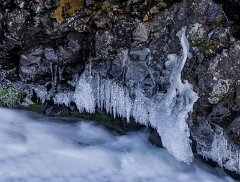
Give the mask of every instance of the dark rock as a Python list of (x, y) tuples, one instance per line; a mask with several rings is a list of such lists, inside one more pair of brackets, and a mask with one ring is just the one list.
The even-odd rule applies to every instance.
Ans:
[(240, 89), (239, 86), (236, 90), (236, 96), (235, 101), (238, 106), (240, 106)]
[(150, 50), (147, 48), (143, 49), (137, 50), (130, 50), (130, 60), (134, 62), (146, 62), (147, 65), (148, 63), (150, 54)]
[(226, 120), (226, 117), (230, 115), (230, 110), (226, 107), (224, 107), (222, 103), (219, 103), (217, 106), (213, 107), (212, 111), (209, 115), (208, 118), (209, 116), (209, 120), (215, 123), (222, 124), (221, 121), (222, 123), (225, 118)]
[(145, 63), (131, 63), (127, 66), (126, 77), (126, 81), (129, 82), (133, 81), (137, 82), (141, 80), (141, 79), (145, 77), (149, 74), (148, 69)]
[(147, 41), (148, 38), (150, 33), (150, 28), (148, 23), (139, 23), (136, 29), (134, 30), (132, 35), (133, 39), (133, 40), (138, 41)]
[(233, 120), (229, 126), (227, 127), (226, 132), (228, 136), (235, 145), (239, 147), (238, 148), (240, 147), (240, 120), (239, 115), (237, 118)]
[(112, 59), (116, 56), (114, 55), (116, 54), (112, 55), (113, 49), (112, 45), (113, 43), (113, 36), (111, 32), (107, 31), (101, 32), (103, 31), (98, 31), (96, 34), (96, 45), (95, 43), (96, 54), (97, 58), (104, 59)]
[(49, 66), (50, 68), (50, 64), (49, 61), (45, 60), (42, 60), (43, 52), (43, 46), (37, 46), (23, 52), (20, 59), (20, 63), (19, 74), (22, 80), (24, 81), (33, 80), (39, 75), (47, 74), (50, 73)]
[(44, 113), (45, 111), (46, 116), (51, 117), (55, 117), (68, 116), (68, 110), (66, 108), (57, 106), (48, 106), (46, 107)]
[(48, 45), (44, 47), (44, 55), (45, 57), (48, 61), (57, 62), (58, 58), (55, 52), (55, 50), (50, 46)]
[(132, 119), (131, 118), (129, 122), (125, 121), (127, 120), (125, 119), (122, 120), (123, 124), (123, 128), (126, 132), (135, 131), (139, 131), (139, 130), (144, 128), (146, 126), (140, 125), (142, 124), (137, 123)]
[(159, 147), (163, 147), (162, 144), (161, 138), (156, 130), (157, 129), (152, 129), (150, 134), (149, 135), (148, 140), (154, 145), (158, 146)]

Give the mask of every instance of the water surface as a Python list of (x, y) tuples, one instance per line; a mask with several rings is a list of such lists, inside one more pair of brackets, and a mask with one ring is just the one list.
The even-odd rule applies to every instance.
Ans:
[(134, 182), (185, 182), (189, 181), (194, 182), (230, 182), (235, 181), (219, 168), (213, 168), (203, 163), (197, 159), (190, 165), (179, 162), (163, 148), (158, 148), (150, 144), (147, 139), (148, 132), (143, 130), (138, 132), (131, 132), (124, 135), (120, 135), (109, 131), (93, 122), (79, 121), (75, 123), (67, 124), (61, 119), (54, 119), (28, 112), (0, 108), (0, 181), (13, 182), (40, 182), (44, 181), (53, 182)]

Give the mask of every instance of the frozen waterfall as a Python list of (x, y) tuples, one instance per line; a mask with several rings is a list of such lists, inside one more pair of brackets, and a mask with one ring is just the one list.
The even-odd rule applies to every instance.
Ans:
[(182, 48), (182, 54), (180, 55), (173, 54), (169, 55), (165, 65), (169, 73), (167, 76), (169, 80), (170, 86), (166, 94), (162, 93), (157, 93), (154, 97), (150, 99), (145, 96), (139, 87), (134, 90), (135, 97), (133, 100), (129, 94), (129, 89), (109, 79), (103, 78), (98, 75), (91, 75), (91, 68), (87, 68), (80, 78), (73, 94), (67, 94), (57, 95), (54, 100), (56, 104), (63, 104), (68, 105), (67, 101), (74, 101), (76, 104), (80, 112), (84, 111), (91, 113), (95, 112), (95, 108), (104, 109), (115, 117), (116, 115), (126, 118), (128, 122), (131, 116), (134, 118), (136, 122), (156, 128), (162, 139), (163, 144), (171, 154), (175, 156), (179, 161), (183, 161), (189, 164), (193, 159), (193, 154), (190, 145), (191, 142), (188, 135), (190, 135), (188, 126), (186, 122), (189, 113), (192, 111), (194, 102), (198, 99), (196, 93), (192, 90), (192, 86), (186, 81), (182, 84), (181, 77), (181, 72), (186, 61), (189, 48), (188, 42), (185, 36), (185, 32), (186, 28), (185, 27), (176, 34), (180, 40)]

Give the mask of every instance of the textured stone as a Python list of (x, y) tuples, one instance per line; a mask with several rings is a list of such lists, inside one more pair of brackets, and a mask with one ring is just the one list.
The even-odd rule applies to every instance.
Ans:
[(145, 23), (139, 23), (137, 27), (134, 31), (132, 35), (134, 40), (137, 41), (146, 41), (148, 38), (150, 32), (149, 29), (149, 24)]
[[(37, 47), (35, 47), (28, 50), (22, 53), (20, 61), (19, 76), (21, 77), (22, 81), (29, 81), (29, 80), (33, 81), (37, 77), (45, 75), (49, 75), (50, 71), (50, 62), (47, 60), (42, 60), (43, 52), (43, 47), (41, 46)], [(51, 77), (50, 75), (49, 77)]]

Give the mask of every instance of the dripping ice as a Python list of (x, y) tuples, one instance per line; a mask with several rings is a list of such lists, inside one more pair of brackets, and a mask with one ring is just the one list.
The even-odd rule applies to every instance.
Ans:
[(80, 77), (75, 90), (75, 94), (68, 94), (58, 95), (55, 98), (55, 103), (68, 105), (70, 101), (74, 101), (76, 104), (80, 112), (87, 111), (85, 112), (94, 113), (96, 108), (103, 109), (114, 116), (120, 116), (126, 118), (128, 122), (131, 116), (139, 123), (156, 128), (162, 139), (163, 146), (167, 148), (168, 151), (180, 161), (190, 163), (193, 159), (193, 154), (190, 146), (189, 129), (186, 121), (188, 118), (188, 114), (192, 111), (194, 102), (197, 100), (197, 96), (192, 89), (192, 86), (187, 81), (181, 82), (181, 72), (186, 61), (189, 48), (188, 42), (185, 36), (185, 32), (186, 28), (185, 27), (176, 34), (180, 40), (182, 48), (182, 55), (170, 54), (165, 64), (169, 74), (165, 76), (170, 84), (166, 94), (158, 93), (152, 98), (147, 98), (139, 87), (134, 90), (135, 94), (135, 99), (131, 99), (128, 88), (121, 85), (109, 79), (103, 78), (98, 75), (90, 75), (88, 65), (84, 72)]

